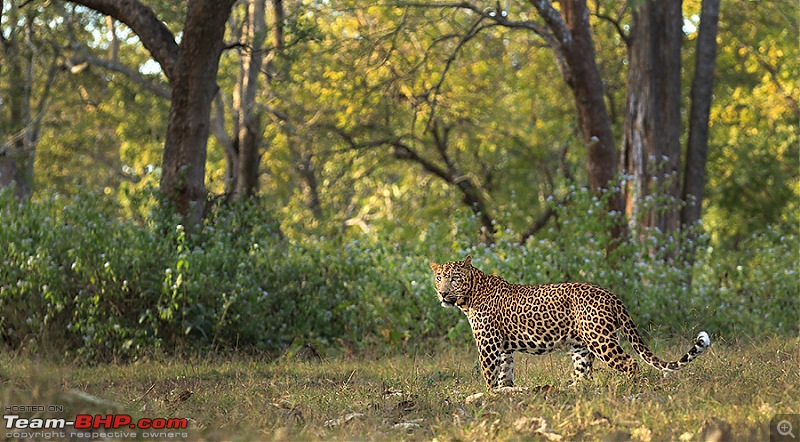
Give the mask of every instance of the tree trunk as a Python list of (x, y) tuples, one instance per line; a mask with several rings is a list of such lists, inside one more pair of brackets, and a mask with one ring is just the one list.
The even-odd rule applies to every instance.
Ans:
[(632, 227), (641, 226), (657, 228), (664, 233), (674, 232), (678, 228), (680, 193), (680, 85), (682, 24), (681, 1), (645, 0), (633, 11), (627, 85), (627, 94), (621, 164), (628, 178), (626, 197), (626, 212)]
[(174, 36), (149, 7), (136, 0), (71, 0), (76, 3), (113, 17), (127, 25), (137, 35), (156, 61), (160, 64), (172, 87), (170, 110), (162, 164), (161, 191), (168, 203), (173, 204), (182, 216), (184, 224), (191, 228), (202, 221), (206, 200), (205, 167), (209, 129), (211, 102), (217, 91), (216, 79), (226, 22), (235, 0), (193, 0), (189, 2), (180, 45), (176, 45)]
[(570, 86), (573, 91), (583, 141), (588, 145), (588, 161), (590, 185), (592, 190), (605, 189), (616, 178), (617, 168), (617, 154), (611, 126), (611, 121), (605, 104), (603, 82), (596, 61), (596, 57), (588, 17), (588, 12), (585, 1), (581, 0), (562, 1), (564, 19), (572, 37), (572, 42), (565, 54), (565, 60), (569, 66), (572, 78)]
[(689, 130), (683, 189), (683, 200), (685, 204), (681, 213), (681, 226), (686, 227), (691, 227), (700, 220), (705, 183), (705, 174), (709, 129), (709, 116), (713, 91), (713, 79), (717, 45), (716, 40), (719, 16), (720, 0), (703, 0), (702, 4), (695, 59), (695, 70), (691, 93), (691, 106), (689, 122)]
[[(12, 5), (8, 19), (9, 24), (8, 37), (0, 37), (0, 46), (2, 50), (9, 89), (8, 94), (4, 94), (5, 102), (1, 103), (9, 108), (8, 121), (0, 123), (0, 133), (6, 135), (0, 148), (0, 188), (14, 186), (14, 193), (19, 201), (28, 201), (33, 190), (34, 172), (34, 164), (39, 137), (40, 123), (59, 69), (58, 64), (59, 57), (57, 53), (52, 54), (52, 62), (44, 83), (40, 88), (35, 84), (37, 80), (35, 72), (37, 59), (42, 60), (41, 55), (48, 53), (35, 47), (38, 43), (36, 36), (35, 13), (30, 10), (27, 16), (19, 17), (17, 6)], [(38, 88), (38, 101), (34, 99), (34, 86)]]
[(238, 169), (233, 197), (238, 201), (246, 200), (256, 192), (258, 187), (260, 156), (259, 147), (261, 139), (261, 114), (256, 106), (256, 95), (258, 88), (258, 78), (263, 58), (263, 47), (266, 36), (265, 9), (265, 0), (248, 0), (248, 6), (246, 26), (243, 41), (246, 47), (242, 51), (240, 84), (237, 90), (238, 94), (234, 99), (235, 107), (238, 103), (238, 125), (237, 144), (239, 156), (237, 163)]
[(219, 60), (223, 46), (223, 37), (227, 18), (234, 1), (198, 0), (189, 3), (188, 10), (174, 75), (171, 79), (172, 89), (172, 100), (167, 129), (162, 165), (161, 190), (167, 199), (176, 206), (186, 226), (197, 226), (202, 220), (206, 201), (205, 172), (206, 153), (209, 125), (211, 102), (217, 90), (216, 80)]
[[(14, 195), (21, 201), (27, 200), (29, 186), (26, 182), (24, 174), (26, 160), (29, 155), (25, 148), (26, 126), (24, 107), (26, 99), (25, 92), (29, 87), (18, 87), (11, 87), (8, 96), (8, 102), (3, 104), (9, 107), (9, 121), (2, 125), (7, 131), (7, 139), (0, 150), (0, 187), (7, 187), (14, 186)], [(22, 57), (16, 53), (16, 48), (8, 44), (4, 49), (4, 59), (10, 85), (25, 85), (25, 81), (19, 61)]]

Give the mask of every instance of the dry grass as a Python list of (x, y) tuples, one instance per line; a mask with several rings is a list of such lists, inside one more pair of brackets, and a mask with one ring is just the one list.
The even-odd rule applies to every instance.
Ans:
[[(475, 348), (447, 348), (428, 353), (423, 350), (387, 356), (361, 355), (356, 357), (325, 360), (288, 357), (272, 362), (240, 357), (155, 361), (82, 368), (67, 364), (48, 364), (32, 358), (0, 356), (3, 404), (57, 404), (70, 409), (58, 418), (85, 412), (126, 412), (138, 417), (190, 417), (195, 438), (210, 440), (355, 440), (484, 440), (497, 439), (576, 440), (704, 440), (715, 435), (745, 440), (767, 440), (769, 420), (777, 413), (800, 413), (798, 398), (800, 382), (800, 339), (775, 337), (763, 339), (731, 342), (717, 339), (707, 353), (685, 369), (665, 379), (644, 365), (642, 379), (630, 381), (598, 363), (594, 380), (576, 388), (568, 388), (570, 363), (565, 352), (535, 357), (518, 356), (517, 384), (533, 387), (533, 392), (507, 395), (486, 395), (474, 401), (468, 396), (485, 391), (475, 363)], [(690, 347), (688, 341), (666, 346), (654, 345), (657, 355), (677, 357)]]

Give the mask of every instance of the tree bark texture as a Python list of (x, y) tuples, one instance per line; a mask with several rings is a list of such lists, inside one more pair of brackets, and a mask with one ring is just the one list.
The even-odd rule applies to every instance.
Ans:
[(621, 164), (627, 177), (626, 212), (632, 226), (638, 225), (657, 228), (666, 233), (673, 232), (678, 228), (680, 200), (680, 138), (681, 132), (680, 109), (680, 84), (682, 25), (681, 1), (677, 0), (645, 0), (633, 10), (627, 84), (627, 93)]
[(687, 146), (687, 154), (684, 173), (683, 194), (684, 207), (681, 212), (681, 225), (688, 227), (693, 225), (699, 221), (701, 217), (705, 183), (705, 174), (709, 133), (709, 117), (713, 94), (713, 80), (717, 46), (716, 38), (717, 34), (720, 8), (720, 0), (703, 0), (701, 10), (700, 22), (696, 46), (695, 69), (691, 92), (691, 106), (689, 122), (689, 132)]
[(585, 0), (568, 0), (561, 3), (565, 22), (572, 38), (568, 45), (563, 46), (565, 59), (570, 69), (571, 77), (570, 86), (573, 90), (583, 141), (588, 145), (588, 161), (590, 185), (594, 191), (608, 188), (610, 182), (616, 178), (617, 168), (617, 154), (611, 126), (611, 121), (605, 104), (603, 82), (597, 65), (595, 51), (589, 23), (589, 15)]
[(172, 80), (172, 100), (168, 123), (162, 164), (161, 191), (177, 208), (187, 225), (196, 226), (202, 221), (206, 200), (205, 169), (211, 102), (217, 91), (216, 80), (219, 60), (223, 47), (223, 38), (227, 19), (234, 1), (196, 0), (189, 3), (186, 19), (174, 74)]

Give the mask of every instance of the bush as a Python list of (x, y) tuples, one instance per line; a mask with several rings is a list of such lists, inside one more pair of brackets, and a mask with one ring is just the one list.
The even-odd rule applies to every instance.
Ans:
[[(8, 191), (0, 192), (0, 212), (6, 221), (0, 225), (0, 243), (5, 248), (0, 269), (0, 324), (5, 345), (34, 351), (56, 349), (88, 361), (132, 357), (157, 348), (170, 352), (188, 349), (233, 349), (278, 352), (297, 342), (313, 342), (323, 347), (340, 338), (360, 344), (373, 343), (394, 344), (409, 340), (421, 342), (445, 336), (460, 342), (472, 339), (464, 315), (438, 305), (427, 263), (454, 260), (472, 253), (476, 267), (515, 282), (534, 284), (578, 280), (601, 284), (621, 296), (640, 328), (656, 327), (686, 336), (701, 328), (717, 334), (797, 333), (797, 232), (778, 227), (769, 228), (734, 251), (711, 247), (702, 235), (672, 238), (653, 232), (642, 232), (639, 240), (622, 243), (606, 257), (608, 223), (614, 221), (599, 210), (605, 203), (584, 190), (576, 189), (570, 204), (557, 208), (560, 223), (520, 246), (512, 232), (500, 232), (496, 246), (474, 245), (470, 240), (478, 225), (472, 216), (457, 215), (453, 220), (434, 221), (413, 243), (395, 244), (391, 232), (353, 238), (284, 238), (268, 210), (257, 204), (215, 208), (203, 226), (190, 235), (171, 213), (151, 208), (151, 217), (124, 217), (116, 204), (106, 196), (85, 191), (70, 199), (53, 193), (21, 206)], [(693, 267), (677, 259), (690, 238), (700, 238)]]
[(320, 247), (306, 247), (283, 240), (270, 226), (264, 211), (249, 205), (217, 215), (192, 236), (168, 213), (156, 213), (145, 223), (118, 220), (114, 208), (101, 196), (87, 192), (69, 201), (55, 194), (26, 205), (18, 205), (7, 191), (0, 196), (4, 218), (11, 221), (0, 226), (0, 240), (7, 247), (0, 276), (0, 316), (4, 343), (14, 346), (62, 348), (90, 360), (137, 355), (151, 348), (216, 347), (237, 347), (278, 351), (299, 337), (304, 339), (355, 338), (364, 335), (372, 320), (359, 296), (364, 292), (353, 288), (362, 268), (372, 269), (363, 252), (344, 260)]

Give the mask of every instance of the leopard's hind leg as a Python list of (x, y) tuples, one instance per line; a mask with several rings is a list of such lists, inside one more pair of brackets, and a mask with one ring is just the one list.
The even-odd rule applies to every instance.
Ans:
[(639, 367), (633, 357), (626, 353), (620, 345), (617, 336), (606, 336), (601, 335), (595, 336), (593, 340), (586, 342), (588, 348), (596, 357), (604, 362), (612, 368), (630, 376), (635, 376), (639, 371)]
[(574, 385), (583, 380), (591, 379), (592, 375), (592, 367), (594, 356), (590, 350), (584, 345), (573, 345), (569, 352), (572, 356), (574, 372), (573, 373)]

